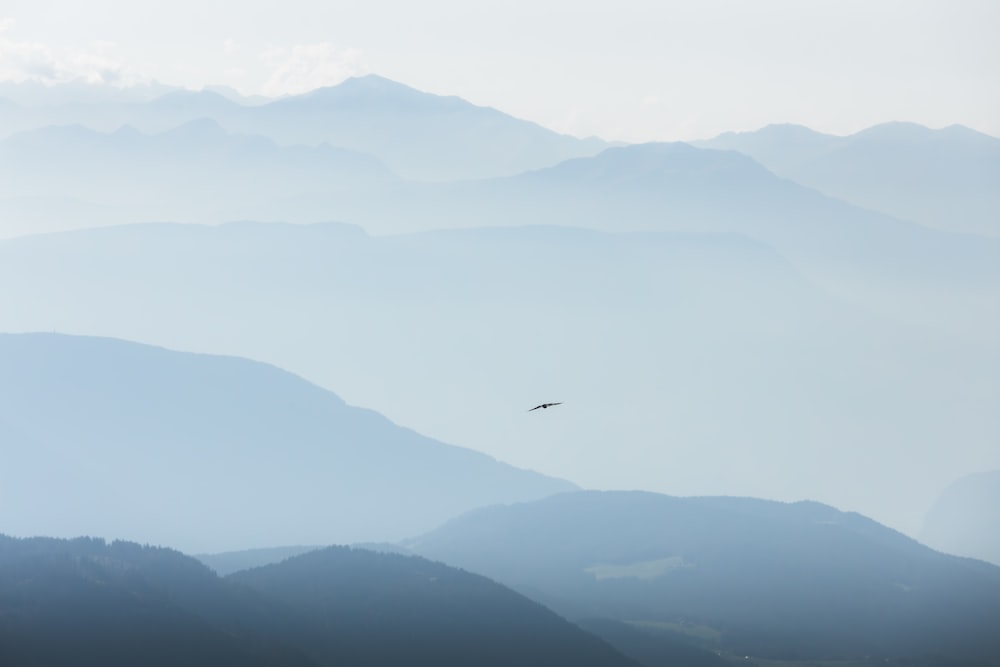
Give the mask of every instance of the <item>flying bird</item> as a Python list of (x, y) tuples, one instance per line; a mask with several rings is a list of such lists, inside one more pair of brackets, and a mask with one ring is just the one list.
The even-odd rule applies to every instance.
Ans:
[(563, 404), (560, 402), (554, 402), (552, 403), (544, 403), (536, 406), (527, 411), (531, 412), (540, 408), (546, 409), (552, 406)]

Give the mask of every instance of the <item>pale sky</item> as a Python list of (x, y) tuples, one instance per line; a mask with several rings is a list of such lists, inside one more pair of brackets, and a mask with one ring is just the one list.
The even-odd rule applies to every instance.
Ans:
[(280, 2), (212, 0), (0, 0), (0, 80), (38, 79), (51, 82), (80, 78), (128, 83), (152, 80), (192, 88), (225, 83), (247, 94), (282, 95), (335, 84), (350, 76), (372, 72), (431, 93), (458, 96), (578, 137), (595, 134), (611, 140), (638, 141), (706, 138), (727, 130), (751, 130), (770, 123), (793, 122), (835, 134), (846, 134), (880, 122), (905, 119), (938, 128), (957, 122), (1000, 137), (1000, 0), (615, 0), (503, 0), (284, 0)]

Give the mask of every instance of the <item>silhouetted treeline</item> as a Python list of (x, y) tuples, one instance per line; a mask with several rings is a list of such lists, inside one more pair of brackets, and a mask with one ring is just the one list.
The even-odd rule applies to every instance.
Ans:
[(16, 539), (0, 535), (0, 665), (25, 667), (169, 665), (206, 666), (230, 665), (308, 667), (327, 665), (586, 665), (613, 667), (635, 665), (607, 644), (541, 606), (485, 578), (422, 559), (332, 547), (222, 579), (198, 561), (173, 550), (86, 538), (63, 540), (44, 538)]

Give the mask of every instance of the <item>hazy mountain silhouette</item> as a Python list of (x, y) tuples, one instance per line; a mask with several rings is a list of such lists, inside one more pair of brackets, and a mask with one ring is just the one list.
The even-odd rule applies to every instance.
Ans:
[(941, 554), (857, 514), (845, 513), (813, 502), (786, 504), (743, 498), (679, 498), (639, 492), (577, 492), (534, 502), (474, 511), (406, 544), (417, 553), (483, 574), (530, 595), (570, 618), (593, 616), (708, 628), (717, 632), (719, 645), (737, 654), (790, 659), (943, 655), (988, 661), (1000, 655), (1000, 567)]
[[(147, 92), (107, 96), (84, 103), (71, 103), (73, 90), (86, 97), (87, 88), (56, 87), (44, 96), (3, 94), (10, 103), (0, 107), (0, 115), (7, 133), (53, 125), (81, 124), (93, 129), (111, 133), (126, 124), (155, 135), (199, 118), (212, 118), (229, 132), (264, 136), (283, 145), (315, 146), (324, 143), (376, 157), (405, 179), (447, 181), (509, 176), (554, 165), (565, 160), (596, 155), (610, 145), (597, 139), (579, 140), (456, 98), (425, 93), (375, 75), (345, 80), (342, 84), (264, 103), (207, 89), (199, 92), (162, 88), (164, 94), (154, 99)], [(968, 231), (996, 235), (999, 204), (993, 185), (1000, 177), (1000, 140), (957, 125), (935, 131), (910, 123), (888, 123), (842, 138), (791, 125), (769, 126), (753, 133), (728, 133), (696, 144), (703, 147), (735, 149), (752, 157), (777, 174), (866, 208), (950, 231)], [(302, 210), (301, 202), (295, 214), (317, 222), (318, 204)], [(268, 218), (291, 221), (292, 217), (271, 214)], [(295, 196), (300, 200), (320, 197), (316, 194)], [(21, 106), (25, 98), (35, 102), (31, 107)], [(414, 197), (419, 201), (428, 195), (422, 190)]]
[[(505, 178), (446, 184), (397, 184), (386, 196), (354, 199), (322, 194), (287, 199), (258, 210), (258, 215), (270, 219), (315, 220), (314, 210), (328, 211), (331, 216), (358, 224), (375, 233), (402, 233), (417, 229), (552, 224), (616, 231), (720, 232), (741, 234), (774, 247), (810, 278), (845, 297), (885, 312), (901, 311), (907, 319), (928, 319), (928, 313), (948, 313), (944, 320), (957, 316), (955, 305), (939, 300), (929, 310), (926, 299), (957, 287), (979, 302), (977, 309), (992, 318), (994, 327), (1000, 319), (994, 296), (1000, 281), (1000, 241), (934, 230), (858, 207), (775, 175), (750, 158), (734, 151), (704, 149), (681, 143), (611, 147), (594, 156), (567, 160), (557, 165)], [(959, 328), (966, 331), (976, 329), (965, 320)], [(915, 300), (920, 300), (919, 307), (908, 307)]]
[(23, 131), (40, 129), (52, 125), (58, 126), (79, 124), (96, 131), (112, 133), (124, 125), (135, 125), (135, 121), (141, 122), (144, 130), (150, 133), (162, 132), (205, 115), (164, 115), (146, 107), (159, 98), (189, 91), (156, 83), (123, 87), (75, 82), (48, 85), (35, 81), (13, 82), (0, 82), (0, 97), (15, 103), (17, 107), (5, 113), (0, 102), (0, 140)]
[[(527, 224), (562, 221), (569, 224), (615, 231), (737, 232), (776, 247), (804, 271), (833, 270), (849, 264), (857, 270), (887, 273), (905, 271), (909, 277), (934, 275), (935, 280), (954, 269), (953, 264), (976, 260), (975, 270), (996, 278), (997, 243), (944, 234), (858, 208), (776, 176), (751, 159), (736, 152), (697, 148), (684, 143), (648, 144), (610, 148), (593, 157), (568, 160), (558, 165), (508, 178), (452, 186), (429, 206), (438, 227), (492, 224)], [(408, 220), (420, 219), (420, 201)], [(368, 225), (367, 219), (351, 220)], [(939, 252), (927, 253), (930, 246)]]
[(241, 129), (272, 137), (282, 143), (310, 143), (319, 139), (344, 148), (374, 154), (403, 177), (421, 180), (470, 179), (512, 174), (557, 163), (568, 158), (594, 154), (608, 145), (597, 139), (582, 140), (559, 134), (530, 122), (517, 119), (491, 108), (476, 106), (456, 97), (432, 95), (375, 75), (348, 79), (339, 85), (275, 101), (255, 109), (253, 114), (246, 114)]
[[(193, 554), (196, 558), (221, 576), (225, 576), (244, 570), (282, 562), (286, 559), (323, 548), (317, 545), (292, 545), (203, 554)], [(388, 542), (363, 542), (347, 545), (354, 549), (360, 549), (382, 553), (389, 553), (405, 555), (414, 555), (412, 552), (396, 543)]]
[(984, 560), (1000, 566), (1000, 471), (990, 471), (965, 476), (957, 480), (946, 488), (927, 512), (920, 539), (929, 545), (944, 552)]
[(270, 547), (206, 554), (194, 554), (196, 558), (221, 576), (225, 576), (243, 570), (278, 563), (288, 558), (319, 549), (323, 547), (316, 545), (309, 546), (303, 545), (294, 545), (292, 546)]
[(239, 572), (226, 578), (280, 601), (292, 611), (298, 646), (326, 664), (531, 665), (635, 665), (606, 644), (543, 607), (483, 577), (416, 557), (331, 547), (291, 558), (281, 563)]
[(692, 141), (692, 145), (705, 148), (724, 150), (735, 150), (752, 158), (776, 174), (786, 177), (801, 165), (820, 158), (837, 147), (842, 142), (843, 137), (819, 132), (802, 125), (790, 124), (772, 124), (752, 132), (727, 132), (711, 139)]
[[(0, 283), (18, 287), (0, 291), (0, 331), (52, 331), (117, 337), (186, 350), (232, 354), (276, 364), (437, 439), (475, 448), (519, 465), (594, 487), (611, 485), (687, 494), (732, 493), (796, 500), (807, 496), (866, 513), (916, 535), (933, 494), (973, 464), (987, 470), (996, 460), (996, 356), (988, 311), (967, 310), (979, 328), (959, 338), (892, 322), (832, 297), (765, 245), (734, 234), (609, 233), (553, 227), (458, 230), (387, 237), (370, 237), (355, 227), (331, 224), (306, 226), (242, 223), (220, 226), (140, 225), (18, 239), (0, 243)], [(326, 541), (293, 536), (278, 542), (236, 544), (233, 548)], [(558, 412), (524, 410), (549, 399), (565, 401)], [(884, 479), (894, 479), (893, 493), (885, 494)], [(599, 455), (612, 442), (617, 456)], [(923, 296), (913, 304), (931, 308)]]
[[(8, 139), (0, 147), (8, 189), (0, 198), (0, 209), (12, 216), (18, 232), (45, 219), (43, 230), (118, 222), (161, 220), (196, 222), (249, 219), (314, 222), (336, 219), (357, 223), (376, 233), (490, 225), (565, 224), (610, 230), (738, 232), (775, 247), (813, 279), (873, 308), (905, 308), (907, 318), (926, 318), (928, 312), (957, 311), (953, 303), (906, 308), (915, 298), (909, 287), (918, 280), (922, 288), (962, 284), (990, 317), (1000, 318), (993, 295), (980, 293), (983, 279), (998, 283), (999, 243), (938, 233), (857, 207), (777, 177), (752, 160), (731, 151), (711, 151), (684, 144), (651, 144), (610, 148), (583, 143), (460, 100), (425, 94), (377, 76), (348, 80), (341, 85), (256, 106), (235, 105), (216, 93), (175, 92), (142, 107), (170, 111), (177, 122), (190, 113), (219, 115), (217, 122), (244, 142), (316, 144), (322, 141), (382, 160), (404, 178), (462, 179), (457, 183), (416, 183), (387, 178), (358, 178), (357, 167), (345, 166), (335, 173), (310, 161), (311, 150), (297, 145), (291, 165), (280, 163), (278, 145), (259, 170), (206, 159), (198, 152), (154, 159), (163, 169), (147, 169), (131, 155), (119, 173), (105, 174), (100, 160), (42, 159), (44, 146), (18, 146), (34, 133)], [(945, 150), (946, 160), (932, 150), (902, 151), (892, 125), (861, 132), (834, 153), (848, 155), (846, 173), (860, 174), (851, 159), (899, 176), (898, 183), (912, 183), (918, 174), (947, 171), (949, 182), (990, 183), (995, 180), (994, 139), (972, 133), (967, 150)], [(890, 170), (877, 155), (906, 154), (905, 165)], [(79, 148), (75, 139), (56, 133), (67, 145), (53, 148), (71, 157)], [(863, 179), (886, 193), (897, 187), (881, 176)], [(938, 203), (948, 211), (956, 210), (953, 197), (944, 193)], [(54, 205), (69, 198), (83, 201), (75, 211)], [(922, 183), (920, 197), (936, 197), (940, 189)], [(982, 200), (964, 190), (956, 195), (965, 203)], [(465, 180), (499, 173), (517, 175), (476, 181)], [(827, 145), (829, 136), (801, 145)], [(165, 141), (185, 143), (167, 132)], [(796, 137), (809, 130), (790, 128)], [(115, 206), (113, 213), (93, 206)], [(547, 157), (530, 157), (544, 148)], [(141, 121), (132, 125), (149, 132)], [(960, 328), (975, 330), (964, 320)]]
[(6, 665), (254, 665), (397, 665), (402, 664), (469, 665), (634, 665), (610, 646), (531, 601), (484, 578), (416, 557), (403, 557), (332, 547), (222, 580), (195, 560), (172, 550), (91, 539), (55, 540), (48, 538), (14, 539), (0, 535), (0, 660)]
[(770, 126), (750, 133), (729, 133), (697, 144), (702, 146), (737, 150), (754, 158), (777, 174), (860, 206), (944, 230), (1000, 236), (1000, 194), (996, 185), (1000, 180), (1000, 140), (959, 125), (934, 130), (912, 123), (886, 123), (843, 137), (825, 135), (797, 126)]
[(188, 354), (109, 339), (40, 334), (0, 335), (0, 422), (13, 431), (14, 439), (5, 443), (6, 466), (20, 473), (0, 487), (0, 521), (8, 533), (66, 535), (82, 533), (137, 536), (145, 541), (199, 551), (244, 548), (259, 545), (396, 539), (482, 504), (539, 497), (572, 487), (569, 483), (505, 465), (479, 453), (437, 442), (395, 425), (375, 412), (349, 406), (335, 395), (277, 368), (239, 358)]
[[(50, 129), (8, 139), (0, 145), (0, 166), (6, 158), (7, 191), (0, 189), (1, 235), (150, 220), (197, 222), (250, 219), (301, 222), (347, 220), (378, 234), (452, 227), (566, 225), (616, 231), (724, 232), (745, 235), (778, 249), (801, 273), (844, 299), (906, 321), (994, 340), (1000, 328), (1000, 241), (940, 232), (853, 206), (770, 173), (753, 160), (735, 152), (701, 149), (685, 144), (650, 144), (612, 148), (592, 157), (568, 160), (555, 166), (506, 178), (454, 183), (414, 183), (388, 177), (362, 155), (327, 148), (279, 147), (258, 136), (225, 134), (205, 120), (170, 133), (148, 137), (124, 130), (112, 135), (94, 135), (82, 143), (114, 144), (118, 151), (80, 147), (80, 130)], [(331, 95), (346, 106), (346, 92), (316, 91), (319, 100)], [(163, 152), (163, 143), (188, 148)], [(310, 98), (297, 100), (308, 109)]]
[[(21, 222), (15, 232), (44, 231), (128, 222), (169, 219), (210, 222), (249, 212), (266, 202), (311, 192), (360, 194), (373, 187), (396, 181), (396, 177), (374, 157), (324, 145), (281, 147), (262, 137), (229, 134), (213, 120), (201, 118), (157, 135), (145, 135), (128, 126), (106, 135), (78, 126), (50, 127), (14, 135), (0, 142), (0, 197), (15, 217), (6, 220), (3, 233), (12, 233), (9, 227)], [(55, 202), (79, 202), (76, 207), (46, 211)], [(29, 228), (32, 219), (39, 228)]]
[[(378, 232), (397, 232), (416, 227), (467, 227), (477, 225), (561, 224), (615, 231), (721, 232), (742, 234), (776, 249), (809, 279), (860, 306), (910, 322), (975, 336), (982, 332), (995, 339), (1000, 333), (1000, 240), (943, 232), (862, 209), (770, 173), (751, 159), (736, 152), (701, 149), (684, 144), (646, 144), (608, 149), (593, 157), (569, 160), (558, 165), (508, 178), (403, 191), (362, 207), (341, 209), (345, 218)], [(321, 204), (311, 199), (306, 208)]]
[(33, 108), (31, 114), (7, 114), (9, 131), (77, 123), (108, 133), (128, 124), (148, 133), (161, 133), (173, 127), (203, 117), (211, 117), (230, 132), (265, 136), (281, 145), (317, 145), (322, 143), (375, 156), (403, 177), (424, 180), (448, 180), (507, 175), (556, 163), (568, 158), (594, 154), (609, 144), (598, 139), (577, 139), (510, 116), (492, 108), (476, 106), (457, 97), (432, 95), (375, 75), (348, 79), (338, 85), (260, 104), (260, 100), (238, 99), (209, 90), (199, 92), (172, 90), (156, 99), (85, 104), (56, 104)]

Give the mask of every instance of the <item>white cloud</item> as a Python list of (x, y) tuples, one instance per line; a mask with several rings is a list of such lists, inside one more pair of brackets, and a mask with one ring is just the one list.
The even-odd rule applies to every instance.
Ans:
[(660, 106), (660, 99), (658, 95), (647, 94), (641, 99), (640, 107), (642, 110), (646, 110), (653, 109)]
[(16, 21), (13, 17), (0, 17), (0, 33), (6, 32), (11, 29), (15, 25)]
[(337, 84), (350, 77), (368, 73), (368, 69), (363, 63), (360, 51), (349, 48), (338, 48), (327, 42), (298, 45), (289, 48), (273, 47), (267, 50), (260, 56), (268, 73), (260, 92), (269, 96), (275, 96), (304, 93), (317, 88)]
[(133, 68), (114, 57), (115, 44), (107, 41), (94, 42), (89, 49), (81, 50), (56, 49), (39, 42), (19, 41), (0, 38), (0, 80), (26, 81), (33, 80), (48, 84), (78, 81), (124, 86), (150, 82), (150, 78), (141, 74)]
[(240, 46), (235, 40), (230, 38), (225, 40), (223, 45), (224, 51), (227, 55), (232, 55), (239, 51)]

